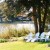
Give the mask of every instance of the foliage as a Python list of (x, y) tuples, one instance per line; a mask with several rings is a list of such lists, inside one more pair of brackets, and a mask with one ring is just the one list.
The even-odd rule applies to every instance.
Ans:
[(19, 3), (18, 2), (14, 0), (15, 1), (11, 0), (8, 0), (6, 1), (9, 13), (9, 17), (10, 16), (14, 15), (15, 18), (17, 15), (18, 14), (23, 10), (23, 6), (19, 5), (21, 4)]
[(38, 28), (37, 24), (38, 26), (37, 21), (38, 18), (39, 28), (40, 35), (43, 31), (44, 33), (45, 24), (46, 18), (47, 20), (47, 14), (50, 14), (48, 13), (49, 9), (48, 9), (50, 6), (50, 0), (19, 0), (19, 2), (27, 8), (30, 9), (28, 8), (33, 7), (33, 13), (35, 26), (36, 32), (34, 33), (38, 32)]
[(0, 39), (0, 43), (8, 42), (7, 41), (7, 39)]

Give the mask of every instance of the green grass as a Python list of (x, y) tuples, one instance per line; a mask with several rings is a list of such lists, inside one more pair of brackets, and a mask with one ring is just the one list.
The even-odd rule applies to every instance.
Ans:
[(46, 46), (49, 44), (47, 43), (37, 43), (39, 42), (29, 43), (31, 42), (27, 43), (22, 41), (15, 41), (17, 42), (12, 42), (0, 43), (0, 50), (50, 50), (50, 47)]

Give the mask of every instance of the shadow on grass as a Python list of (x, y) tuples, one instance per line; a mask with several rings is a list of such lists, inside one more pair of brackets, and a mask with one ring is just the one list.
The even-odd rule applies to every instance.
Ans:
[(50, 44), (50, 41), (45, 42), (45, 41), (41, 42), (38, 43), (42, 44)]

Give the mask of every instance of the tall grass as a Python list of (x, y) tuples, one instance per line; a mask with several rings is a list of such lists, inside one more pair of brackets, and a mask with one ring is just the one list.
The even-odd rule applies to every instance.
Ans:
[(4, 38), (7, 39), (11, 37), (19, 37), (24, 36), (29, 33), (30, 30), (33, 34), (35, 31), (35, 30), (31, 29), (33, 30), (26, 28), (28, 27), (22, 27), (18, 29), (18, 26), (16, 25), (3, 25), (5, 26), (0, 26), (0, 38)]

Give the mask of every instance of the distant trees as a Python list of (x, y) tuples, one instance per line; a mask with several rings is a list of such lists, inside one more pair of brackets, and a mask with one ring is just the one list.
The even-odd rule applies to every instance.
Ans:
[(23, 6), (20, 5), (20, 3), (18, 4), (17, 0), (5, 0), (5, 1), (7, 4), (10, 15), (10, 16), (13, 15), (15, 16), (13, 17), (17, 16), (17, 14), (21, 12), (22, 9), (23, 11)]
[(3, 18), (4, 19), (6, 15), (5, 11), (7, 8), (6, 4), (7, 3), (3, 2), (1, 3), (0, 4), (0, 22), (3, 22)]

